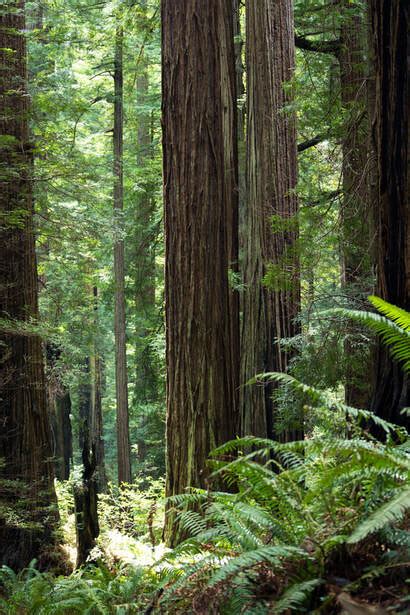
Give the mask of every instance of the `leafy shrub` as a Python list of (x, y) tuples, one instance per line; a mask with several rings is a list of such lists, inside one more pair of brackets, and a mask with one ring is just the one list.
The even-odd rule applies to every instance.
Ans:
[(102, 532), (115, 529), (124, 534), (137, 538), (144, 538), (148, 542), (158, 544), (161, 540), (163, 516), (163, 505), (164, 483), (163, 479), (153, 479), (139, 478), (132, 484), (127, 484), (120, 486), (110, 483), (105, 494), (99, 494), (99, 518)]

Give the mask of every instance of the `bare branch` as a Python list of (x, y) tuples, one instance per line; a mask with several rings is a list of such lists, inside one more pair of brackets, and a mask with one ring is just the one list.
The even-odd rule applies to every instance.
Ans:
[(317, 135), (311, 139), (305, 141), (298, 144), (297, 149), (298, 153), (302, 152), (326, 140), (327, 137), (323, 135)]
[(339, 39), (324, 41), (313, 41), (303, 37), (295, 35), (295, 46), (299, 48), (304, 50), (309, 51), (320, 53), (333, 54), (338, 58), (340, 52), (341, 46), (341, 42)]

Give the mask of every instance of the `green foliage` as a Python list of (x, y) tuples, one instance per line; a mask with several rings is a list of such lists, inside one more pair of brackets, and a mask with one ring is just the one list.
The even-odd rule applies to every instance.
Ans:
[[(370, 571), (377, 571), (377, 578), (387, 583), (393, 571), (402, 579), (401, 591), (405, 593), (405, 573), (410, 551), (410, 528), (408, 522), (410, 467), (410, 438), (405, 430), (383, 420), (368, 411), (351, 408), (326, 393), (285, 374), (265, 374), (264, 378), (274, 378), (303, 396), (310, 413), (317, 415), (324, 411), (349, 417), (351, 439), (330, 432), (314, 432), (310, 438), (299, 442), (282, 443), (249, 436), (229, 442), (214, 451), (211, 458), (213, 477), (235, 487), (234, 492), (209, 492), (197, 490), (171, 499), (171, 503), (180, 509), (179, 520), (189, 538), (163, 559), (174, 566), (166, 578), (167, 587), (160, 602), (165, 610), (183, 613), (192, 602), (208, 601), (211, 612), (231, 614), (238, 612), (304, 613), (319, 607), (321, 600), (332, 601), (332, 585), (334, 577), (344, 578), (345, 591), (358, 591), (376, 583)], [(370, 420), (386, 430), (387, 440), (385, 444), (375, 441), (366, 430)], [(403, 597), (398, 589), (397, 606)], [(361, 560), (359, 568), (354, 564), (355, 560)]]
[[(311, 612), (312, 605), (319, 606), (318, 599), (332, 601), (331, 585), (333, 576), (347, 577), (344, 590), (356, 590), (374, 582), (374, 578), (388, 578), (392, 567), (405, 573), (410, 555), (410, 530), (408, 512), (410, 505), (410, 437), (406, 430), (382, 419), (369, 411), (350, 407), (328, 392), (306, 384), (285, 373), (269, 373), (256, 376), (254, 382), (271, 379), (291, 389), (304, 400), (304, 408), (315, 415), (325, 412), (343, 417), (351, 439), (327, 429), (299, 442), (282, 443), (249, 436), (226, 443), (212, 453), (213, 476), (236, 488), (234, 493), (196, 491), (172, 499), (173, 504), (180, 507), (179, 522), (190, 537), (165, 558), (178, 568), (178, 575), (170, 574), (167, 578), (169, 585), (161, 600), (168, 608), (183, 609), (190, 601), (207, 599), (215, 612), (234, 613), (232, 605), (244, 612)], [(394, 356), (403, 360), (406, 369), (410, 353), (407, 336), (410, 325), (410, 314), (372, 296), (371, 303), (390, 318), (343, 309), (336, 312), (362, 321), (380, 334)], [(371, 421), (386, 431), (386, 444), (376, 441), (366, 430)], [(350, 564), (358, 557), (369, 561), (364, 573)], [(366, 541), (377, 533), (377, 541), (370, 549)], [(269, 590), (262, 593), (259, 588), (266, 585), (266, 575), (270, 577)], [(398, 595), (397, 608), (404, 604), (404, 596)], [(336, 572), (334, 561), (342, 561)], [(197, 508), (185, 510), (194, 503)]]
[(143, 538), (148, 542), (154, 540), (156, 545), (161, 541), (163, 510), (164, 481), (160, 479), (150, 481), (145, 478), (135, 479), (132, 485), (124, 484), (120, 487), (112, 483), (108, 484), (107, 492), (99, 495), (99, 517), (102, 533), (114, 529), (126, 535), (136, 538)]
[[(113, 241), (116, 236), (124, 238), (126, 258), (127, 347), (131, 437), (133, 442), (147, 440), (146, 458), (134, 450), (133, 461), (136, 473), (144, 472), (148, 475), (164, 473), (164, 362), (160, 339), (163, 334), (162, 307), (163, 278), (161, 228), (162, 197), (161, 189), (159, 4), (156, 0), (119, 4), (55, 0), (27, 4), (28, 30), (29, 85), (32, 102), (31, 128), (34, 144), (33, 183), (35, 194), (38, 264), (40, 279), (40, 313), (61, 352), (54, 370), (58, 378), (69, 390), (72, 402), (74, 460), (80, 462), (78, 442), (78, 388), (83, 376), (83, 365), (91, 353), (99, 353), (103, 367), (101, 389), (107, 474), (112, 480), (116, 475), (115, 386), (113, 276)], [(118, 19), (124, 28), (124, 215), (114, 215), (112, 207), (113, 48)], [(148, 138), (141, 143), (141, 132)], [(94, 287), (99, 295), (95, 301)]]
[(361, 540), (390, 524), (402, 520), (406, 513), (410, 508), (410, 488), (398, 490), (398, 494), (375, 511), (356, 528), (349, 540), (350, 544)]
[(152, 575), (142, 569), (121, 567), (113, 572), (102, 566), (82, 569), (68, 577), (59, 577), (37, 572), (34, 560), (28, 568), (17, 575), (7, 567), (0, 568), (0, 612), (5, 615), (23, 614), (28, 615), (110, 615), (141, 613), (148, 598), (141, 591), (142, 586), (147, 590), (152, 587)]
[(384, 316), (367, 311), (340, 309), (329, 310), (331, 314), (337, 314), (347, 318), (351, 318), (363, 323), (370, 329), (380, 336), (382, 340), (386, 345), (394, 358), (403, 364), (403, 368), (410, 373), (410, 314), (404, 310), (397, 307), (375, 296), (370, 296), (369, 300), (378, 311), (385, 315)]

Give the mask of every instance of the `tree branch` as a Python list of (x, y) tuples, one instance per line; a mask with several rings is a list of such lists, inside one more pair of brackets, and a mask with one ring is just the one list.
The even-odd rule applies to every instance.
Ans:
[(323, 135), (317, 135), (311, 139), (305, 141), (298, 144), (297, 149), (298, 153), (302, 152), (326, 140), (326, 137)]
[(338, 57), (340, 51), (341, 45), (341, 41), (338, 39), (326, 41), (312, 41), (306, 38), (296, 35), (295, 36), (295, 46), (301, 49), (308, 51), (316, 52), (321, 53), (333, 54)]

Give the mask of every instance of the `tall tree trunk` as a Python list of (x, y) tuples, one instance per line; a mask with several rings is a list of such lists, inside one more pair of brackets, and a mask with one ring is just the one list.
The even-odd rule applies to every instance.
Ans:
[[(372, 135), (376, 159), (376, 186), (372, 196), (377, 234), (377, 295), (398, 306), (410, 311), (410, 219), (408, 158), (409, 154), (409, 78), (408, 69), (409, 45), (409, 3), (405, 0), (369, 0), (370, 38), (373, 45), (372, 57), (375, 80), (375, 96), (372, 123)], [(377, 370), (372, 402), (372, 408), (378, 415), (401, 425), (408, 424), (408, 418), (399, 411), (410, 404), (408, 378), (383, 347), (379, 346), (377, 358)]]
[(77, 555), (76, 567), (78, 568), (86, 563), (90, 556), (93, 548), (96, 546), (96, 539), (99, 534), (98, 509), (98, 493), (96, 473), (96, 461), (95, 450), (93, 446), (90, 447), (90, 439), (88, 421), (83, 428), (82, 460), (83, 464), (82, 483), (74, 485), (74, 499), (75, 507)]
[[(349, 0), (343, 0), (343, 18), (340, 38), (341, 42), (339, 54), (341, 87), (341, 101), (345, 116), (345, 124), (342, 153), (343, 157), (342, 169), (343, 173), (343, 199), (341, 212), (342, 224), (342, 284), (347, 295), (360, 309), (372, 289), (371, 250), (371, 217), (369, 193), (369, 140), (366, 108), (367, 104), (366, 72), (365, 67), (365, 30), (364, 17), (357, 5)], [(361, 327), (353, 325), (348, 332), (345, 347), (345, 354), (348, 362), (346, 376), (345, 397), (348, 404), (358, 407), (369, 407), (370, 383), (368, 374), (371, 369), (370, 359), (363, 348), (357, 347), (357, 334)]]
[[(135, 281), (135, 307), (137, 336), (135, 358), (136, 375), (135, 388), (135, 399), (137, 403), (147, 403), (154, 400), (157, 394), (157, 378), (149, 343), (149, 337), (156, 313), (155, 306), (155, 241), (158, 234), (158, 227), (154, 221), (155, 201), (153, 197), (153, 191), (155, 187), (150, 177), (142, 181), (143, 190), (137, 195), (135, 229), (134, 277)], [(137, 80), (138, 130), (137, 136), (138, 142), (137, 164), (141, 173), (146, 172), (148, 162), (152, 155), (151, 113), (144, 108), (148, 103), (149, 77), (147, 60), (143, 52), (139, 61), (139, 74)]]
[[(183, 5), (173, 0), (162, 0), (163, 137), (166, 252), (167, 426), (167, 495), (182, 493), (189, 485), (203, 487), (207, 485), (207, 456), (212, 448), (236, 435), (238, 422), (238, 298), (228, 285), (228, 269), (237, 262), (237, 222), (236, 85), (232, 6), (222, 0), (187, 0)], [(165, 535), (171, 544), (176, 540), (176, 527), (168, 515)]]
[(247, 235), (246, 222), (246, 210), (245, 206), (246, 192), (246, 147), (245, 128), (246, 112), (244, 99), (245, 95), (244, 75), (245, 71), (243, 61), (243, 45), (241, 14), (241, 0), (233, 0), (233, 25), (234, 29), (236, 78), (237, 106), (237, 131), (238, 153), (238, 181), (239, 199), (238, 203), (239, 235), (239, 260), (242, 257)]
[(90, 436), (91, 446), (94, 447), (96, 468), (96, 479), (99, 491), (105, 491), (107, 480), (105, 469), (105, 449), (103, 435), (102, 395), (102, 373), (103, 365), (97, 342), (98, 337), (98, 289), (95, 285), (93, 288), (94, 308), (94, 319), (95, 335), (92, 344), (90, 359), (91, 391), (91, 407)]
[(92, 438), (92, 408), (93, 394), (91, 364), (91, 360), (87, 357), (84, 364), (78, 391), (80, 425), (79, 430), (79, 447), (81, 452), (83, 465), (82, 478), (81, 482), (74, 485), (74, 495), (76, 526), (77, 554), (77, 567), (85, 564), (92, 550), (96, 544), (96, 539), (99, 534), (98, 511), (98, 482), (96, 448)]
[[(246, 224), (248, 233), (245, 247), (244, 268), (245, 293), (243, 311), (241, 384), (245, 384), (249, 379), (262, 372), (287, 370), (290, 354), (280, 346), (278, 340), (294, 336), (299, 330), (295, 320), (298, 314), (300, 302), (300, 282), (297, 249), (298, 227), (297, 223), (298, 203), (295, 192), (297, 177), (297, 156), (295, 118), (282, 110), (290, 100), (283, 85), (293, 77), (294, 63), (294, 42), (292, 2), (288, 0), (248, 0), (247, 5), (247, 200)], [(242, 433), (273, 437), (275, 405), (272, 396), (275, 388), (271, 383), (260, 386), (246, 386), (242, 388), (241, 411)], [(301, 425), (296, 425), (284, 436), (288, 438), (300, 436)]]
[(52, 440), (52, 455), (54, 462), (54, 468), (55, 476), (60, 480), (68, 480), (70, 473), (70, 464), (73, 455), (72, 446), (71, 407), (71, 401), (70, 394), (68, 390), (61, 380), (61, 376), (58, 372), (57, 361), (61, 354), (60, 348), (49, 342), (46, 346), (46, 387), (47, 393), (46, 397), (47, 401), (48, 412), (51, 424)]
[(55, 401), (56, 407), (56, 412), (58, 424), (58, 436), (59, 440), (58, 455), (60, 462), (59, 476), (60, 480), (68, 480), (70, 476), (70, 466), (72, 462), (73, 453), (72, 446), (72, 433), (71, 420), (70, 416), (72, 407), (70, 394), (68, 389), (64, 388), (62, 392), (57, 396)]
[[(3, 328), (0, 332), (0, 511), (0, 563), (19, 569), (26, 567), (33, 558), (38, 558), (40, 567), (47, 565), (45, 553), (55, 542), (53, 534), (58, 518), (53, 480), (50, 429), (47, 412), (43, 356), (40, 336), (6, 332)], [(0, 62), (2, 66), (0, 78), (0, 234), (0, 318), (24, 321), (38, 318), (36, 261), (33, 226), (33, 207), (31, 183), (32, 147), (29, 141), (27, 79), (24, 7), (23, 1), (11, 2), (0, 12)]]
[(78, 404), (79, 426), (79, 430), (78, 434), (79, 438), (79, 447), (80, 451), (83, 451), (85, 438), (88, 437), (88, 431), (91, 418), (91, 399), (92, 393), (91, 389), (90, 366), (90, 361), (89, 357), (86, 357), (81, 371), (78, 392)]
[[(134, 399), (137, 405), (152, 403), (158, 399), (158, 376), (152, 351), (150, 345), (150, 335), (158, 317), (156, 307), (155, 294), (156, 276), (155, 253), (155, 245), (159, 230), (154, 218), (155, 210), (155, 200), (152, 195), (157, 186), (148, 175), (147, 179), (142, 181), (143, 190), (137, 195), (136, 211), (134, 268), (135, 292), (135, 306), (136, 328), (137, 332), (135, 354), (135, 378)], [(139, 60), (139, 72), (136, 84), (138, 112), (138, 145), (137, 164), (141, 174), (147, 172), (147, 166), (152, 156), (153, 148), (152, 123), (151, 112), (146, 109), (148, 103), (149, 81), (148, 61), (143, 50)], [(147, 452), (147, 444), (144, 436), (141, 432), (145, 430), (146, 417), (144, 413), (138, 415), (139, 425), (136, 442), (138, 450), (138, 458), (141, 463), (145, 460)]]
[[(115, 348), (116, 380), (117, 424), (118, 479), (119, 483), (131, 483), (131, 470), (129, 424), (128, 401), (128, 390), (126, 344), (125, 278), (125, 266), (124, 241), (122, 237), (116, 237), (114, 244), (115, 311), (114, 320)], [(113, 136), (114, 158), (114, 212), (118, 214), (116, 222), (122, 230), (123, 196), (123, 28), (118, 24), (115, 39), (114, 82), (114, 129)]]

